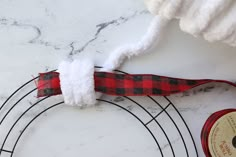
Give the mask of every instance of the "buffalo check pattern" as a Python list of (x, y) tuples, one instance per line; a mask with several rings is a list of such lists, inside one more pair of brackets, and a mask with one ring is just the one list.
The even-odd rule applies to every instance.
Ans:
[(38, 92), (38, 97), (47, 96), (58, 95), (62, 93), (61, 90), (60, 86), (59, 73), (55, 72), (48, 72), (46, 73), (39, 73), (39, 76), (37, 84)]
[[(165, 96), (186, 91), (197, 86), (211, 82), (221, 82), (230, 84), (236, 86), (234, 83), (228, 81), (218, 80), (203, 79), (199, 80), (195, 80), (175, 78), (168, 77), (148, 74), (123, 74), (103, 72), (95, 72), (94, 75), (95, 91), (110, 95), (123, 96), (143, 96), (147, 95), (160, 96)], [(59, 75), (59, 73), (55, 72), (48, 72), (46, 73), (40, 73), (38, 81), (38, 97), (49, 96), (61, 94)]]
[(207, 82), (207, 80), (198, 80), (200, 81), (193, 80), (189, 80), (170, 78), (161, 76), (144, 74), (142, 75), (137, 74), (133, 75), (129, 74), (120, 74), (101, 72), (95, 72), (95, 90), (103, 93), (111, 95), (126, 96), (139, 96), (150, 95), (165, 96), (187, 90), (197, 85), (202, 84)]

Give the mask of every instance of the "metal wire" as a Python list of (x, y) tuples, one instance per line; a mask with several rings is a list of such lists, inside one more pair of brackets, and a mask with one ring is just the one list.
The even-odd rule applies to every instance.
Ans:
[[(161, 125), (160, 126), (159, 122), (157, 122), (156, 118), (152, 116), (153, 115), (149, 112), (141, 105), (135, 101), (128, 97), (124, 96), (125, 98), (136, 104), (140, 107), (151, 117), (152, 117), (151, 121), (153, 121), (154, 120), (159, 127), (161, 129), (165, 136), (168, 142), (168, 143), (170, 146), (173, 156), (175, 157), (175, 154), (171, 143), (165, 131)], [(143, 124), (146, 126), (150, 123), (145, 123), (147, 124)], [(164, 111), (162, 110), (160, 113), (161, 113)], [(158, 115), (160, 115), (159, 113)], [(157, 115), (156, 117), (158, 117)]]
[[(46, 97), (33, 104), (33, 105), (23, 112), (20, 116), (14, 123), (7, 134), (5, 138), (1, 147), (1, 150), (2, 150), (5, 144), (5, 142), (6, 142), (8, 137), (15, 126), (22, 117), (29, 111), (38, 104), (43, 101), (47, 99), (48, 98), (50, 98), (48, 97), (50, 96)], [(0, 153), (1, 156), (1, 151)]]
[(151, 135), (155, 141), (158, 147), (162, 157), (164, 157), (164, 155), (160, 146), (160, 145), (157, 140), (153, 133), (151, 131), (140, 118), (130, 111), (123, 107), (117, 104), (106, 100), (98, 99), (97, 100), (111, 104), (116, 106), (124, 110), (129, 113), (133, 116), (140, 122), (141, 122), (141, 123), (148, 131)]
[(194, 146), (196, 154), (197, 157), (199, 157), (198, 150), (197, 152), (197, 147), (192, 134), (186, 122), (181, 114), (177, 109), (173, 103), (169, 100), (169, 98), (165, 96), (166, 100), (170, 101), (169, 102), (169, 104), (170, 102), (172, 106), (178, 114), (183, 122), (184, 122), (184, 124), (188, 131)]
[[(108, 101), (109, 100), (98, 99), (98, 101), (106, 103), (113, 105), (122, 109), (137, 119), (147, 130), (150, 134), (154, 140), (159, 151), (161, 156), (164, 157), (164, 154), (161, 148), (160, 144), (148, 126), (153, 120), (159, 129), (160, 128), (165, 137), (168, 142), (168, 144), (170, 147), (173, 157), (177, 156), (176, 155), (172, 144), (165, 130), (157, 120), (157, 116), (158, 117), (164, 113), (165, 113), (172, 122), (177, 130), (180, 136), (186, 152), (186, 156), (189, 157), (189, 154), (187, 146), (183, 136), (180, 130), (174, 120), (167, 111), (167, 110), (171, 105), (180, 117), (188, 131), (194, 146), (194, 148), (196, 152), (196, 156), (198, 157), (198, 155), (197, 148), (190, 130), (186, 122), (183, 117), (177, 109), (169, 99), (170, 98), (164, 97), (169, 103), (166, 107), (162, 107), (153, 97), (149, 96), (146, 96), (161, 108), (160, 112), (154, 116), (146, 109), (139, 103), (135, 101), (129, 97), (123, 97), (138, 106), (149, 115), (151, 119), (147, 122), (143, 122), (139, 117), (139, 116), (130, 111), (124, 107), (116, 103)], [(13, 156), (18, 143), (27, 128), (41, 115), (51, 109), (61, 105), (64, 102), (60, 102), (48, 107), (39, 113), (28, 122), (26, 126), (23, 126), (23, 130), (21, 131), (14, 144), (11, 150), (8, 150), (4, 148), (9, 136), (13, 132), (15, 127), (20, 121), (24, 116), (27, 112), (31, 111), (37, 105), (49, 98), (50, 97), (46, 97), (38, 101), (24, 111), (23, 112), (16, 120), (10, 128), (11, 129), (7, 132), (5, 137), (1, 145), (0, 154), (1, 157), (2, 153), (2, 152), (9, 153), (11, 157)], [(13, 104), (9, 110), (5, 114), (0, 122), (0, 130), (2, 124), (11, 111), (24, 99), (36, 90), (37, 88), (30, 91), (21, 97), (17, 102)], [(6, 106), (10, 99), (23, 88), (33, 81), (39, 77), (37, 77), (28, 81), (11, 94), (1, 106), (0, 111), (2, 110), (4, 106)], [(116, 72), (123, 73), (128, 74), (124, 72), (119, 70), (115, 70)], [(97, 66), (96, 66), (96, 68), (102, 68)]]

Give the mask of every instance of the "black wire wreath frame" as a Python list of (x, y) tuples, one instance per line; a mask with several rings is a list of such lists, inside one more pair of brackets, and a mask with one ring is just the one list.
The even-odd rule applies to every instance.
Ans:
[[(164, 135), (167, 140), (171, 150), (173, 157), (177, 157), (175, 152), (168, 136), (166, 132), (159, 122), (155, 119), (159, 116), (164, 113), (165, 113), (174, 125), (179, 135), (184, 146), (185, 152), (187, 157), (189, 157), (189, 150), (188, 150), (186, 142), (178, 126), (167, 110), (167, 108), (172, 107), (173, 107), (176, 112), (181, 119), (189, 134), (195, 150), (196, 157), (199, 157), (196, 145), (192, 134), (186, 122), (181, 114), (175, 106), (170, 100), (168, 97), (164, 96), (164, 98), (168, 101), (168, 105), (166, 107), (162, 107), (160, 103), (159, 103), (151, 96), (145, 96), (152, 101), (159, 107), (162, 108), (160, 112), (154, 116), (146, 109), (140, 104), (134, 100), (129, 97), (125, 96), (122, 97), (126, 99), (138, 106), (146, 112), (151, 118), (148, 122), (144, 122), (136, 115), (129, 110), (122, 106), (114, 102), (102, 99), (97, 99), (97, 101), (103, 102), (108, 104), (113, 105), (121, 109), (122, 109), (134, 117), (145, 127), (152, 137), (153, 138), (160, 153), (161, 157), (164, 157), (164, 154), (158, 141), (151, 130), (149, 129), (148, 125), (152, 122), (154, 121), (164, 134)], [(43, 98), (39, 100), (24, 111), (13, 124), (10, 129), (7, 133), (3, 141), (0, 145), (0, 157), (3, 153), (3, 152), (7, 153), (12, 157), (13, 157), (16, 148), (22, 136), (28, 127), (39, 117), (44, 113), (45, 113), (50, 110), (63, 104), (64, 103), (63, 101), (56, 103), (45, 109), (39, 113), (32, 119), (30, 120), (26, 126), (24, 126), (18, 137), (17, 137), (11, 150), (7, 149), (4, 148), (9, 136), (13, 130), (16, 125), (25, 114), (37, 105), (41, 103), (43, 101), (49, 98), (50, 96)], [(37, 90), (37, 88), (34, 88), (24, 95), (18, 100), (13, 104), (0, 121), (0, 130), (2, 124), (11, 111), (16, 107), (16, 105), (29, 95)], [(14, 95), (16, 95), (19, 91), (30, 83), (36, 80), (39, 76), (37, 77), (32, 79), (28, 81), (21, 86), (12, 93), (5, 101), (1, 106), (0, 109), (0, 112), (4, 107)], [(114, 71), (119, 73), (128, 74), (128, 73), (118, 70), (114, 70)], [(98, 69), (102, 68), (103, 67), (96, 66), (94, 67)]]

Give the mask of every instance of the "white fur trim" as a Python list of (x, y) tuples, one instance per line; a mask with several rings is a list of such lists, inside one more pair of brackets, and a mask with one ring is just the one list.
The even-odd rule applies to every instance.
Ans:
[(73, 106), (77, 106), (81, 107), (90, 106), (94, 105), (96, 102), (96, 96), (94, 88), (94, 65), (91, 61), (87, 60), (74, 60), (74, 61), (70, 63), (65, 61), (60, 64), (59, 69), (60, 76), (61, 88), (65, 103), (66, 104)]

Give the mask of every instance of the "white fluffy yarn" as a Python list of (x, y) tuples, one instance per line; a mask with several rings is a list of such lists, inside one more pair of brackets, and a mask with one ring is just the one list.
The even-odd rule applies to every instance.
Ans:
[[(94, 85), (94, 68), (90, 61), (84, 60), (76, 60), (72, 62), (64, 61), (59, 65), (60, 80), (61, 88), (65, 103), (72, 106), (79, 106), (81, 107), (94, 105), (96, 102), (96, 98), (102, 97), (100, 92), (95, 94)], [(169, 20), (166, 18), (160, 16), (156, 16), (153, 20), (147, 32), (140, 41), (140, 42), (133, 44), (120, 47), (113, 51), (108, 59), (105, 63), (100, 71), (104, 71), (109, 72), (119, 67), (124, 61), (128, 56), (128, 58), (146, 53), (148, 49), (152, 47), (155, 43), (159, 41), (162, 33)]]
[(72, 62), (67, 61), (63, 61), (59, 66), (58, 71), (60, 73), (59, 78), (60, 76), (60, 83), (62, 92), (64, 99), (65, 104), (72, 106), (77, 106), (82, 107), (91, 106), (95, 104), (96, 102), (96, 96), (94, 88), (94, 64), (89, 60), (83, 59), (85, 60), (75, 60)]
[(147, 31), (147, 32), (138, 43), (131, 44), (127, 45), (125, 45), (116, 49), (112, 52), (111, 53), (108, 59), (103, 66), (103, 70), (102, 68), (101, 71), (111, 71), (118, 68), (124, 61), (127, 58), (131, 58), (131, 57), (140, 55), (146, 53), (148, 49), (150, 49), (154, 44), (158, 43), (161, 38), (163, 31), (163, 30), (168, 23), (169, 21), (167, 18), (163, 17), (157, 15), (157, 16), (154, 17)]
[[(124, 61), (127, 58), (140, 55), (145, 53), (156, 43), (160, 40), (163, 30), (171, 19), (176, 18), (180, 20), (180, 28), (184, 31), (196, 36), (201, 36), (210, 41), (221, 41), (232, 46), (236, 46), (236, 0), (145, 0), (150, 11), (156, 15), (151, 23), (147, 32), (139, 42), (132, 44), (123, 46), (116, 49), (112, 52), (100, 71), (104, 71), (109, 72), (118, 68)], [(94, 72), (93, 64), (89, 61), (85, 60), (76, 60), (71, 63), (65, 61), (60, 64), (59, 69), (62, 93), (66, 104), (83, 107), (84, 106), (90, 106), (96, 104), (96, 99), (102, 95), (100, 92), (95, 94), (94, 87), (94, 80), (93, 76)]]
[(211, 42), (219, 41), (227, 44), (231, 46), (236, 46), (236, 0), (145, 0), (148, 8), (152, 13), (169, 19), (173, 19), (175, 18), (180, 20), (180, 28), (184, 31), (195, 36), (200, 36), (204, 38), (208, 41)]

